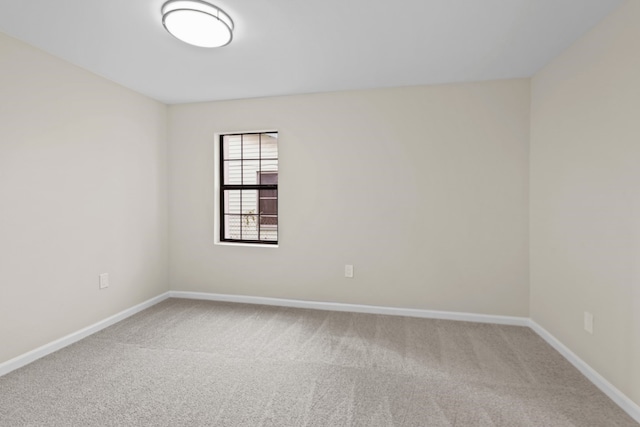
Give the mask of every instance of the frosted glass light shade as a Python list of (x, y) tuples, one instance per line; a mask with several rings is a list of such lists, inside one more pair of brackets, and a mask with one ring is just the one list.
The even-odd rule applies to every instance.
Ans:
[(170, 0), (164, 4), (162, 8), (163, 24), (167, 31), (175, 37), (184, 42), (196, 46), (208, 48), (220, 47), (230, 43), (233, 36), (233, 22), (229, 16), (218, 7), (199, 0)]

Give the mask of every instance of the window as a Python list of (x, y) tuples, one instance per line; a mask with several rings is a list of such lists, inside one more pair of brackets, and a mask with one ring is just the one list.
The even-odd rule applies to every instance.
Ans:
[(278, 132), (256, 133), (225, 134), (220, 136), (220, 241), (227, 242), (278, 244)]

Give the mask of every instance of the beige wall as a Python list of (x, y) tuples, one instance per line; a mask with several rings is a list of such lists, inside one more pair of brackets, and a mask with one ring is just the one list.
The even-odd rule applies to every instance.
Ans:
[[(0, 35), (0, 363), (82, 328), (166, 291), (168, 287), (166, 136), (166, 106), (132, 92), (8, 37)], [(98, 291), (98, 273), (110, 273), (111, 288)]]
[[(528, 186), (529, 80), (522, 80), (335, 93), (170, 106), (169, 117), (171, 287), (176, 290), (196, 291), (521, 316), (528, 316)], [(219, 132), (262, 130), (279, 130), (280, 173), (279, 192), (279, 248), (214, 246), (214, 133)], [(354, 264), (355, 278), (343, 278), (344, 264)]]
[[(533, 78), (532, 85), (531, 191), (531, 313), (533, 319), (553, 334), (591, 366), (640, 405), (640, 24), (640, 1), (630, 0)], [(595, 314), (594, 335), (589, 335), (583, 329), (583, 311)]]

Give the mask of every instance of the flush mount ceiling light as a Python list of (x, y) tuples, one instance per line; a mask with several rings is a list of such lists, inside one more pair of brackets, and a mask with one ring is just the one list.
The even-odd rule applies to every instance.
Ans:
[(172, 0), (165, 2), (162, 8), (163, 25), (170, 34), (182, 41), (192, 45), (209, 48), (220, 47), (229, 44), (232, 40), (234, 24), (230, 17), (218, 7), (200, 0)]

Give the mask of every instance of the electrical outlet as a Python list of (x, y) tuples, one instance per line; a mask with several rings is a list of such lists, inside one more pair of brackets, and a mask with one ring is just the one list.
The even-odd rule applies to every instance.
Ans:
[(103, 274), (99, 274), (99, 289), (104, 289), (109, 287), (109, 278), (108, 273), (101, 273)]
[(345, 271), (344, 273), (346, 278), (353, 278), (354, 274), (354, 270), (353, 265), (345, 265)]
[(584, 311), (584, 329), (587, 333), (592, 334), (593, 334), (593, 324), (594, 318), (592, 313)]

